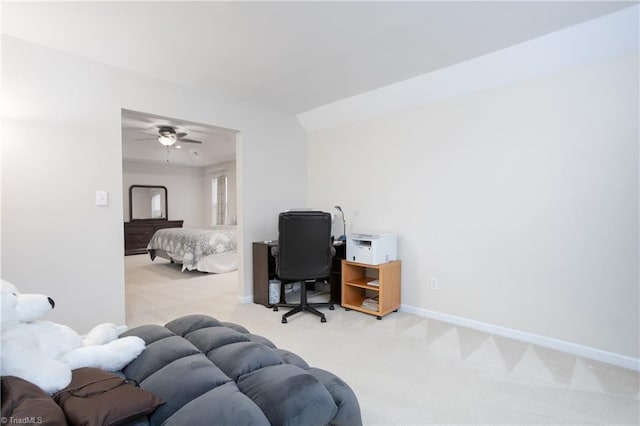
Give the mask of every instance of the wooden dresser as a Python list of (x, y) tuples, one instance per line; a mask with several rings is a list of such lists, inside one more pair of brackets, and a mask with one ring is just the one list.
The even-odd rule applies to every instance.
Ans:
[(125, 255), (141, 254), (147, 252), (147, 246), (154, 233), (159, 229), (168, 228), (182, 228), (183, 224), (183, 220), (149, 219), (141, 219), (123, 223), (124, 225)]

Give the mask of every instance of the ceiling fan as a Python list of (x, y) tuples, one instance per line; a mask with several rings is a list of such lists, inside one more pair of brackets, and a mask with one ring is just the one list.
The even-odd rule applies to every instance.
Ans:
[[(178, 142), (191, 143), (200, 144), (203, 142), (199, 141), (185, 138), (188, 134), (183, 132), (177, 133), (174, 127), (170, 126), (158, 126), (158, 132), (159, 136), (157, 138), (158, 142), (167, 147), (172, 146)], [(139, 140), (150, 140), (156, 138), (145, 138), (143, 139), (136, 139)]]

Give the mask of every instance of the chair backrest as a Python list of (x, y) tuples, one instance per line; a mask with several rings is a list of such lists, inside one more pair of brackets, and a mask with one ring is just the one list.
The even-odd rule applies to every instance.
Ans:
[(331, 215), (325, 212), (315, 211), (292, 211), (279, 214), (279, 232), (278, 247), (277, 274), (281, 279), (290, 280), (299, 280), (323, 278), (330, 276), (331, 250)]

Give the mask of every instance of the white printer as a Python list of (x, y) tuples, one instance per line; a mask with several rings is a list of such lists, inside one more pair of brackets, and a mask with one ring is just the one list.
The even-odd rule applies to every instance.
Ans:
[(389, 262), (397, 259), (397, 239), (395, 234), (383, 233), (351, 233), (347, 239), (347, 243), (346, 260), (365, 264), (376, 265)]

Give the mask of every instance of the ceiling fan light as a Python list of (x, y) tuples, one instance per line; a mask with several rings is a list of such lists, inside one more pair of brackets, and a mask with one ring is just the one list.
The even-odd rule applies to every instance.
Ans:
[(162, 145), (166, 146), (170, 146), (176, 143), (176, 139), (175, 135), (162, 135), (158, 137), (158, 140)]

